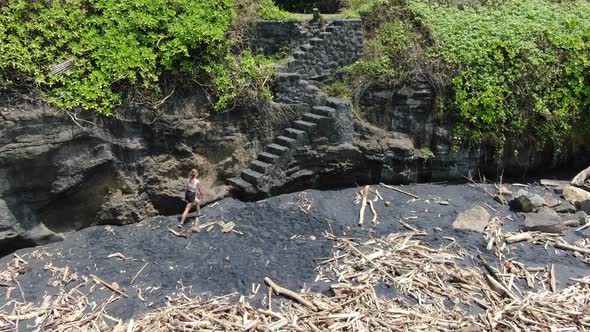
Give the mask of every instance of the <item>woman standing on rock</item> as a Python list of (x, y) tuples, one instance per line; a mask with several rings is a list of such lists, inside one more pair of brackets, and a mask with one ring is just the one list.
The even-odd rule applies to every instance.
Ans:
[[(198, 179), (197, 180), (198, 172), (195, 168), (190, 171), (189, 177), (185, 186), (185, 199), (187, 203), (186, 207), (183, 214), (178, 226), (180, 228), (182, 228), (185, 220), (193, 205), (195, 205), (197, 210), (197, 215), (195, 228), (198, 230), (199, 225), (200, 207), (200, 203), (204, 196), (202, 192), (200, 183)], [(197, 190), (198, 192), (199, 195), (197, 195)]]

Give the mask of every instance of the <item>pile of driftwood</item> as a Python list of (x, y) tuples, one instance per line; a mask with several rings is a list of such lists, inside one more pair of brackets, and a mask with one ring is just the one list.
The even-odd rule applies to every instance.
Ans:
[[(89, 292), (85, 292), (81, 289), (92, 282), (88, 277), (81, 276), (79, 284), (67, 291), (62, 288), (59, 295), (46, 295), (42, 303), (38, 304), (27, 302), (23, 295), (22, 301), (12, 300), (0, 309), (0, 331), (19, 331), (21, 327), (27, 326), (26, 330), (33, 328), (37, 331), (105, 331), (110, 330), (113, 323), (120, 321), (108, 315), (107, 310), (110, 304), (118, 300), (122, 296), (115, 292), (108, 298), (100, 304), (93, 303), (89, 298), (97, 285), (92, 286)], [(3, 312), (9, 308), (13, 308), (9, 313)], [(112, 288), (117, 286), (108, 285)], [(101, 282), (94, 280), (97, 284)]]
[[(58, 296), (46, 296), (42, 304), (32, 304), (23, 299), (0, 308), (0, 331), (18, 330), (18, 326), (23, 324), (41, 331), (182, 331), (186, 330), (215, 331), (384, 331), (398, 330), (419, 331), (445, 331), (452, 330), (475, 331), (500, 330), (529, 331), (585, 331), (590, 329), (590, 276), (576, 280), (573, 286), (558, 290), (554, 267), (533, 267), (511, 260), (499, 260), (497, 266), (482, 256), (472, 257), (452, 238), (447, 236), (448, 244), (435, 249), (419, 239), (425, 232), (405, 232), (365, 241), (337, 237), (329, 233), (324, 235), (334, 243), (333, 256), (321, 259), (318, 279), (331, 284), (332, 293), (328, 295), (306, 291), (298, 292), (281, 287), (278, 280), (264, 279), (268, 291), (262, 307), (255, 307), (247, 303), (245, 295), (237, 294), (205, 300), (181, 293), (174, 299), (169, 298), (167, 305), (136, 320), (123, 321), (111, 316), (108, 305), (128, 295), (122, 289), (97, 277), (74, 274), (67, 268), (57, 268), (47, 263), (45, 267), (62, 291)], [(108, 289), (113, 294), (104, 302), (96, 305), (90, 296), (97, 287)], [(24, 259), (15, 257), (14, 266), (23, 266)], [(386, 295), (378, 295), (383, 287), (390, 289)], [(252, 293), (257, 293), (261, 287), (253, 285)]]
[[(395, 325), (412, 330), (424, 323), (432, 330), (439, 328), (479, 327), (483, 330), (495, 330), (499, 328), (507, 328), (513, 330), (543, 330), (547, 328), (569, 328), (583, 330), (590, 327), (590, 276), (577, 280), (577, 284), (561, 291), (557, 291), (554, 267), (539, 267), (527, 266), (514, 260), (502, 261), (498, 268), (491, 265), (482, 255), (478, 255), (479, 264), (466, 268), (463, 257), (469, 256), (451, 237), (449, 245), (435, 250), (416, 238), (424, 233), (415, 233), (392, 234), (387, 237), (359, 243), (349, 239), (335, 239), (337, 249), (322, 270), (323, 275), (334, 275), (335, 281), (351, 285), (365, 285), (370, 288), (379, 283), (392, 285), (414, 301), (413, 306), (404, 300), (399, 299), (393, 302), (404, 302), (402, 307), (414, 309), (415, 318), (407, 320), (407, 325)], [(478, 305), (484, 312), (472, 317), (460, 308), (470, 305)]]

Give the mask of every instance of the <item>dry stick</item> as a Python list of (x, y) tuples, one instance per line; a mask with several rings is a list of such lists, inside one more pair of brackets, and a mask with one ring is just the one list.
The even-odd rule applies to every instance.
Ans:
[(387, 185), (383, 183), (379, 183), (381, 184), (379, 185), (389, 189), (396, 191), (409, 196), (416, 199), (419, 199), (419, 196), (413, 194), (392, 186)]
[(271, 312), (272, 312), (272, 288), (269, 287), (268, 290), (268, 311)]
[(368, 203), (371, 210), (373, 214), (373, 217), (371, 222), (374, 223), (377, 221), (378, 216), (376, 210), (375, 210), (373, 202), (369, 200)]
[(180, 233), (172, 229), (168, 229), (169, 232), (178, 237), (188, 238), (187, 234), (183, 233)]
[(550, 286), (553, 293), (555, 293), (557, 290), (555, 274), (555, 271), (554, 264), (552, 264), (550, 270)]
[(421, 233), (421, 231), (407, 223), (400, 219), (399, 222), (401, 225), (407, 229), (417, 233)]
[(143, 266), (134, 276), (131, 280), (130, 283), (130, 285), (133, 285), (134, 282), (140, 274), (149, 263), (150, 262), (146, 262)]
[(109, 289), (114, 292), (124, 297), (124, 298), (128, 298), (128, 294), (118, 289), (118, 287), (116, 287), (103, 280), (97, 276), (95, 275), (90, 275), (90, 277), (94, 279), (96, 281), (102, 284)]
[[(514, 300), (517, 300), (517, 298), (504, 284), (502, 280), (495, 270), (480, 253), (479, 255), (478, 253), (478, 258), (479, 258), (486, 269), (491, 275), (494, 280), (488, 280), (489, 283), (500, 288), (508, 296)], [(490, 279), (489, 275), (486, 274), (486, 279)]]
[(380, 266), (375, 263), (372, 259), (368, 257), (359, 250), (349, 243), (347, 243), (351, 249), (352, 248), (355, 251), (362, 257), (364, 258), (373, 265), (380, 271), (389, 278), (390, 278), (393, 283), (396, 284), (394, 277)]
[(270, 278), (266, 277), (264, 280), (267, 285), (269, 285), (276, 294), (281, 295), (285, 295), (293, 299), (306, 306), (312, 310), (317, 312), (317, 307), (313, 304), (310, 302), (306, 300), (298, 294), (290, 290), (277, 285), (277, 284), (273, 282)]
[(43, 314), (44, 312), (43, 310), (40, 310), (32, 312), (26, 314), (16, 315), (5, 315), (0, 313), (0, 317), (5, 318), (10, 321), (19, 321), (32, 319)]
[(362, 192), (362, 199), (360, 211), (359, 216), (359, 225), (362, 225), (364, 221), (364, 214), (367, 203), (368, 194), (369, 190), (369, 185), (365, 186)]
[(506, 242), (510, 244), (511, 243), (513, 243), (523, 241), (531, 241), (533, 238), (532, 234), (530, 232), (526, 232), (524, 233), (520, 233), (508, 236), (505, 239)]
[(24, 304), (25, 303), (28, 301), (26, 301), (24, 293), (19, 281), (17, 280), (15, 280), (15, 282), (17, 285), (20, 291), (21, 295), (23, 299)]
[(558, 248), (567, 250), (574, 251), (590, 255), (590, 249), (588, 249), (572, 245), (568, 244), (560, 243), (555, 242), (553, 245)]

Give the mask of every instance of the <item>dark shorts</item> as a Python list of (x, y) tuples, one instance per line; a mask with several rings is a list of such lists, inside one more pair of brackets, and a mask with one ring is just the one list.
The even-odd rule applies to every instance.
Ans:
[(196, 199), (196, 192), (192, 192), (188, 191), (185, 195), (185, 200), (186, 198), (187, 203), (194, 203)]

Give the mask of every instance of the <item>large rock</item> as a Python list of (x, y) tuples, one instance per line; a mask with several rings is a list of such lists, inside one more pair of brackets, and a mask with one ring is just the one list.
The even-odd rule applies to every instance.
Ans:
[(588, 214), (590, 214), (590, 200), (580, 200), (575, 202), (575, 206), (578, 211), (583, 211)]
[(548, 207), (553, 207), (558, 206), (561, 202), (556, 198), (550, 194), (547, 194), (543, 196), (545, 203)]
[(18, 226), (16, 217), (12, 213), (4, 200), (0, 199), (0, 247), (2, 247), (2, 243), (10, 241), (22, 234), (23, 230)]
[(484, 208), (480, 206), (476, 206), (459, 214), (453, 223), (453, 228), (483, 233), (484, 229), (488, 224), (491, 217), (490, 213)]
[(524, 224), (521, 228), (525, 231), (536, 231), (548, 233), (561, 233), (565, 228), (556, 212), (551, 209), (547, 207), (541, 207), (537, 213), (525, 213), (525, 219)]
[(540, 196), (536, 194), (532, 194), (526, 191), (521, 189), (516, 194), (513, 199), (509, 203), (510, 207), (515, 211), (528, 213), (529, 212), (533, 212), (537, 211), (541, 207), (546, 205), (545, 200)]
[[(125, 224), (137, 222), (155, 214), (180, 213), (184, 207), (182, 203), (183, 182), (191, 168), (196, 167), (201, 173), (201, 179), (208, 184), (207, 200), (219, 199), (219, 195), (228, 195), (223, 190), (226, 178), (236, 175), (252, 157), (252, 151), (266, 143), (257, 141), (273, 137), (299, 114), (287, 107), (280, 109), (259, 110), (243, 114), (237, 111), (231, 115), (220, 116), (212, 114), (204, 107), (207, 97), (196, 94), (176, 98), (158, 115), (150, 110), (119, 110), (115, 117), (103, 117), (91, 112), (78, 114), (84, 128), (77, 125), (63, 111), (40, 105), (23, 105), (3, 107), (0, 99), (0, 197), (3, 201), (0, 207), (0, 253), (59, 239), (62, 235), (90, 226), (102, 224)], [(172, 168), (166, 164), (166, 160), (171, 160)]]
[(0, 232), (12, 228), (17, 222), (17, 221), (4, 200), (0, 199)]
[(570, 185), (563, 187), (563, 195), (567, 200), (573, 204), (578, 201), (590, 200), (590, 192), (584, 190)]
[(579, 211), (574, 214), (575, 219), (579, 222), (580, 226), (581, 225), (585, 224), (588, 220), (588, 215), (586, 212), (582, 211)]
[(2, 255), (16, 249), (20, 248), (23, 243), (30, 245), (39, 245), (57, 241), (63, 239), (61, 235), (55, 233), (48, 229), (41, 223), (37, 224), (25, 223), (24, 224), (20, 223), (11, 211), (5, 201), (0, 198), (0, 255)]
[(575, 213), (576, 211), (576, 209), (574, 205), (567, 201), (563, 201), (565, 202), (562, 202), (558, 205), (552, 208), (557, 212), (560, 213)]

